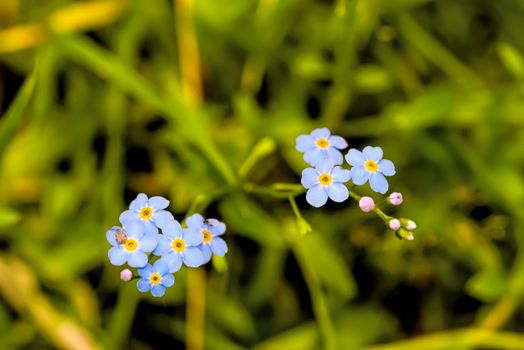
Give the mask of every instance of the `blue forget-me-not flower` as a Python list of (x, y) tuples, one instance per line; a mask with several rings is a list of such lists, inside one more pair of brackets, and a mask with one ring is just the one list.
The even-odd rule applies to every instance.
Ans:
[(182, 229), (178, 221), (174, 220), (162, 229), (163, 234), (160, 236), (158, 245), (153, 254), (161, 256), (161, 260), (167, 263), (170, 272), (175, 272), (179, 270), (184, 262), (185, 266), (193, 267), (197, 267), (201, 265), (203, 261), (203, 257), (201, 251), (196, 247), (203, 241), (202, 234), (185, 229)]
[(138, 269), (138, 274), (142, 277), (137, 283), (137, 287), (140, 292), (146, 292), (151, 291), (151, 294), (155, 297), (160, 297), (164, 295), (167, 287), (169, 287), (173, 285), (175, 281), (173, 274), (169, 273), (169, 269), (167, 265), (164, 261), (158, 260), (152, 265), (148, 264), (142, 268)]
[(202, 242), (198, 247), (203, 256), (203, 263), (206, 263), (210, 261), (212, 253), (218, 256), (224, 256), (228, 249), (224, 239), (217, 237), (225, 233), (226, 228), (225, 224), (215, 219), (205, 219), (199, 214), (194, 214), (185, 220), (188, 227), (186, 231), (191, 231), (202, 236)]
[(326, 128), (319, 128), (314, 130), (308, 135), (301, 135), (296, 138), (296, 149), (299, 151), (304, 153), (304, 160), (311, 165), (316, 167), (327, 160), (331, 160), (335, 165), (342, 164), (343, 160), (342, 154), (339, 150), (348, 147), (346, 142), (341, 136), (331, 136), (330, 130)]
[(140, 193), (135, 200), (132, 201), (128, 210), (124, 211), (120, 216), (119, 220), (124, 226), (135, 220), (144, 224), (146, 233), (151, 234), (158, 233), (158, 228), (162, 228), (175, 219), (172, 214), (164, 209), (168, 207), (169, 201), (163, 197), (157, 196), (149, 198), (144, 194)]
[(345, 158), (348, 163), (354, 168), (351, 169), (352, 175), (352, 180), (355, 185), (362, 185), (369, 181), (372, 190), (382, 194), (386, 193), (388, 189), (388, 183), (385, 176), (391, 176), (395, 174), (395, 168), (393, 163), (389, 160), (383, 158), (383, 150), (379, 147), (366, 146), (362, 152), (355, 149), (350, 149)]
[(116, 226), (107, 231), (106, 238), (112, 246), (109, 251), (108, 254), (110, 261), (113, 265), (120, 266), (127, 262), (132, 267), (142, 267), (146, 265), (148, 260), (147, 252), (151, 252), (156, 248), (158, 241), (157, 235), (145, 234), (144, 227), (140, 222), (132, 222), (124, 228)]
[(347, 182), (351, 177), (351, 171), (344, 169), (339, 166), (335, 166), (331, 161), (326, 161), (318, 166), (317, 168), (307, 168), (303, 170), (301, 182), (303, 186), (307, 189), (306, 199), (308, 203), (315, 207), (320, 207), (327, 202), (328, 197), (336, 202), (343, 202), (348, 198), (349, 192), (347, 188), (343, 183)]

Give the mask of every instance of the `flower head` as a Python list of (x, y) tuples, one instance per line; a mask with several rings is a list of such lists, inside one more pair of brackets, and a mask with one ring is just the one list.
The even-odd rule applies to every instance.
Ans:
[(332, 162), (328, 161), (315, 168), (307, 168), (303, 170), (301, 182), (303, 186), (307, 189), (306, 199), (308, 203), (315, 207), (319, 207), (323, 205), (327, 202), (328, 197), (336, 202), (343, 202), (348, 198), (349, 194), (347, 187), (343, 183), (347, 182), (351, 177), (351, 171), (344, 169), (339, 166), (334, 166)]
[(205, 219), (199, 214), (194, 214), (188, 218), (187, 217), (186, 223), (188, 227), (187, 230), (193, 232), (190, 234), (200, 234), (202, 237), (202, 243), (198, 246), (203, 256), (203, 263), (206, 263), (210, 261), (212, 253), (219, 256), (224, 256), (228, 249), (225, 241), (221, 238), (219, 236), (225, 233), (226, 228), (225, 224), (215, 219)]
[(155, 297), (162, 297), (165, 293), (166, 287), (169, 287), (173, 285), (175, 281), (173, 274), (169, 273), (167, 264), (161, 260), (157, 260), (153, 265), (149, 264), (142, 268), (138, 269), (138, 274), (142, 277), (137, 283), (137, 287), (140, 292), (146, 292), (151, 291), (151, 294)]
[(382, 159), (383, 155), (383, 150), (379, 147), (366, 146), (362, 152), (355, 149), (350, 149), (345, 158), (348, 163), (352, 166), (352, 180), (355, 185), (364, 185), (368, 180), (373, 191), (383, 194), (387, 192), (388, 188), (388, 183), (385, 176), (391, 176), (395, 174), (394, 164), (390, 160)]
[(111, 247), (108, 253), (110, 261), (113, 265), (120, 266), (127, 262), (132, 267), (142, 267), (146, 265), (148, 260), (146, 252), (151, 252), (156, 248), (158, 241), (157, 235), (146, 234), (144, 231), (144, 226), (138, 222), (132, 222), (124, 228), (116, 226), (107, 231), (106, 238), (113, 247)]
[(372, 211), (375, 207), (375, 204), (373, 198), (367, 196), (363, 196), (359, 201), (359, 206), (362, 211), (367, 213), (368, 212)]
[(401, 193), (399, 192), (392, 192), (388, 197), (387, 201), (392, 205), (396, 206), (400, 205), (403, 201), (403, 197)]
[(301, 135), (296, 138), (296, 149), (299, 151), (304, 153), (304, 160), (312, 166), (318, 166), (326, 160), (331, 160), (335, 165), (342, 164), (343, 160), (342, 154), (339, 150), (348, 147), (346, 142), (341, 136), (331, 136), (329, 129), (325, 128), (314, 129), (309, 135)]
[(164, 209), (169, 205), (169, 201), (162, 197), (156, 196), (149, 198), (145, 194), (140, 193), (135, 200), (132, 201), (129, 207), (129, 210), (124, 211), (120, 216), (119, 220), (124, 226), (132, 222), (141, 222), (145, 227), (146, 233), (151, 234), (158, 233), (158, 228), (162, 228), (174, 220), (173, 215)]
[(160, 237), (158, 245), (153, 254), (161, 256), (161, 260), (165, 262), (169, 268), (169, 272), (175, 272), (179, 270), (184, 262), (185, 266), (193, 267), (197, 267), (201, 265), (203, 261), (203, 256), (201, 251), (196, 247), (202, 242), (203, 238), (201, 233), (182, 229), (178, 221), (174, 220), (162, 229), (163, 234)]

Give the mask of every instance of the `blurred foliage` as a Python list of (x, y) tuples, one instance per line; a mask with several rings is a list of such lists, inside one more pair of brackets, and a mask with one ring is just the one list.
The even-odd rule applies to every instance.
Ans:
[[(175, 0), (127, 0), (72, 1), (1, 0), (0, 13), (0, 349), (153, 349), (185, 345), (190, 349), (478, 349), (523, 349), (524, 241), (524, 2), (517, 0), (323, 0)], [(177, 272), (175, 286), (159, 301), (118, 280), (119, 269), (108, 263), (105, 230), (117, 223), (118, 215), (138, 192), (167, 196), (178, 220), (193, 207), (228, 224), (226, 259), (214, 259), (212, 268)], [(323, 125), (347, 139), (351, 147), (379, 144), (398, 169), (390, 188), (404, 193), (405, 203), (393, 214), (412, 218), (419, 224), (414, 242), (398, 241), (376, 216), (362, 213), (354, 202), (311, 208), (295, 185), (305, 164), (294, 146), (296, 136)], [(299, 212), (294, 213), (287, 196), (296, 196)]]

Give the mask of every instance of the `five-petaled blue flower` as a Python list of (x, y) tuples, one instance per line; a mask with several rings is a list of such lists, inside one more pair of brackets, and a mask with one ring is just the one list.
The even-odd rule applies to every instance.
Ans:
[(225, 233), (226, 228), (225, 224), (215, 219), (209, 219), (205, 220), (200, 214), (194, 214), (188, 218), (187, 217), (186, 223), (188, 227), (187, 230), (193, 232), (202, 236), (202, 242), (198, 247), (203, 256), (203, 263), (206, 263), (210, 261), (212, 253), (219, 256), (224, 256), (228, 249), (224, 239), (217, 237)]
[(140, 193), (135, 200), (132, 201), (128, 210), (124, 211), (120, 216), (119, 220), (124, 226), (132, 222), (137, 221), (144, 224), (146, 233), (150, 234), (154, 234), (158, 233), (158, 228), (162, 228), (175, 219), (172, 214), (164, 209), (169, 205), (169, 201), (163, 197), (157, 196), (149, 198), (144, 194)]
[(347, 147), (346, 141), (341, 136), (330, 136), (330, 130), (326, 128), (319, 128), (312, 131), (310, 135), (301, 135), (296, 138), (296, 149), (301, 152), (304, 152), (304, 160), (312, 166), (318, 166), (326, 160), (331, 160), (336, 165), (343, 163), (343, 157), (339, 149), (343, 149)]
[(173, 285), (175, 281), (173, 274), (169, 273), (167, 264), (161, 260), (157, 260), (153, 265), (149, 264), (142, 268), (138, 269), (138, 273), (142, 278), (137, 282), (137, 287), (140, 292), (147, 292), (151, 290), (151, 294), (155, 297), (162, 297), (165, 293), (166, 287), (169, 287)]
[(366, 146), (362, 152), (355, 149), (350, 149), (345, 158), (348, 163), (352, 166), (352, 180), (355, 185), (364, 185), (368, 180), (373, 191), (383, 194), (387, 192), (388, 188), (388, 183), (385, 176), (391, 176), (395, 174), (395, 168), (393, 163), (389, 160), (383, 159), (383, 150), (379, 147)]
[(351, 171), (344, 169), (339, 166), (334, 166), (332, 162), (328, 161), (323, 163), (315, 169), (313, 168), (307, 168), (303, 170), (301, 182), (303, 186), (307, 189), (306, 199), (308, 203), (315, 207), (320, 207), (327, 202), (328, 197), (336, 202), (343, 202), (348, 198), (349, 194), (347, 187), (343, 183), (347, 182), (351, 177)]
[(184, 229), (182, 229), (178, 221), (174, 220), (162, 229), (163, 235), (160, 235), (159, 242), (153, 254), (161, 256), (161, 260), (167, 263), (170, 272), (175, 272), (179, 270), (184, 262), (185, 266), (193, 267), (197, 267), (201, 265), (203, 261), (203, 257), (201, 251), (196, 247), (203, 241), (202, 234)]
[(148, 261), (148, 257), (145, 252), (152, 252), (157, 246), (158, 240), (157, 235), (147, 234), (144, 231), (144, 226), (138, 222), (132, 222), (124, 228), (126, 229), (116, 226), (107, 231), (106, 236), (107, 240), (114, 247), (111, 247), (108, 253), (110, 261), (113, 265), (120, 266), (127, 262), (132, 267), (142, 267), (146, 265)]

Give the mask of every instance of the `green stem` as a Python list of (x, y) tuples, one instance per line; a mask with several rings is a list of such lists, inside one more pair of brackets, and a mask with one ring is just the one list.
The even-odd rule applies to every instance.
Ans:
[(291, 196), (295, 197), (307, 191), (301, 185), (293, 184), (276, 183), (271, 186), (261, 186), (251, 183), (247, 183), (243, 185), (243, 190), (249, 193), (252, 193), (264, 195), (276, 198), (287, 198)]
[(337, 349), (336, 342), (336, 333), (330, 314), (327, 302), (324, 294), (322, 290), (320, 282), (316, 274), (313, 266), (313, 262), (308, 256), (301, 239), (292, 239), (290, 243), (291, 250), (295, 256), (302, 272), (305, 281), (309, 291), (314, 314), (317, 321), (324, 344), (323, 349), (329, 350), (333, 350)]

